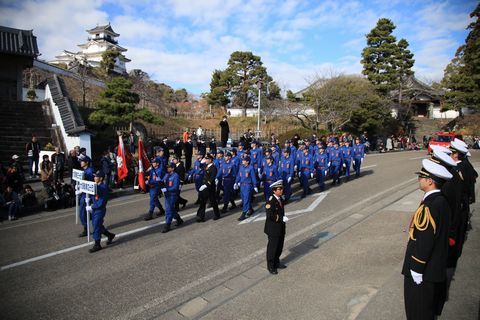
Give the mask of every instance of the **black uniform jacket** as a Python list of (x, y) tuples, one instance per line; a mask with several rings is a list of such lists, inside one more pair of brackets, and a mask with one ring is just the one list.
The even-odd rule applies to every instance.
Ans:
[(446, 199), (450, 206), (451, 211), (450, 222), (450, 226), (449, 237), (450, 237), (456, 240), (457, 238), (457, 231), (461, 222), (462, 195), (463, 185), (463, 181), (457, 171), (453, 168), (447, 168), (452, 175), (452, 179), (444, 183), (441, 190)]
[(270, 236), (284, 236), (286, 231), (286, 226), (284, 221), (283, 223), (283, 218), (285, 214), (284, 207), (283, 199), (279, 199), (282, 203), (281, 205), (275, 196), (271, 196), (266, 203), (265, 207), (266, 211), (266, 220), (264, 230), (265, 233)]
[(412, 219), (409, 232), (409, 240), (407, 246), (402, 270), (402, 274), (409, 277), (411, 276), (410, 269), (423, 275), (423, 280), (431, 282), (441, 282), (445, 280), (446, 276), (446, 266), (448, 250), (448, 238), (450, 210), (449, 204), (440, 191), (427, 196), (422, 205), (417, 210)]
[(212, 163), (209, 167), (205, 169), (203, 179), (203, 184), (207, 186), (207, 189), (204, 191), (209, 190), (207, 191), (215, 190), (215, 181), (217, 173), (217, 170), (214, 164)]
[(175, 168), (175, 172), (179, 175), (179, 178), (182, 185), (185, 181), (185, 174), (186, 176), (185, 168), (181, 160)]

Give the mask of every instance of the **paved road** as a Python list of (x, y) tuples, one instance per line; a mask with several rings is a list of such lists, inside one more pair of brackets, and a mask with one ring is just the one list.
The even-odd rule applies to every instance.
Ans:
[[(425, 155), (423, 151), (372, 155), (366, 158), (362, 177), (320, 193), (315, 186), (313, 195), (294, 201), (286, 208), (291, 219), (287, 227), (287, 240), (283, 258), (290, 267), (276, 276), (270, 276), (264, 266), (266, 237), (263, 233), (261, 194), (257, 196), (257, 215), (242, 224), (237, 221), (240, 211), (236, 210), (213, 222), (211, 210), (205, 223), (195, 223), (195, 193), (190, 184), (183, 191), (190, 204), (179, 213), (186, 219), (185, 225), (166, 234), (160, 234), (163, 218), (146, 222), (141, 219), (147, 208), (148, 200), (146, 195), (133, 195), (112, 200), (107, 209), (106, 226), (119, 235), (114, 244), (95, 254), (88, 253), (89, 244), (76, 236), (82, 229), (74, 223), (74, 214), (71, 210), (40, 214), (0, 225), (0, 268), (0, 313), (3, 319), (146, 319), (154, 318), (173, 319), (197, 318), (214, 319), (356, 319), (372, 319), (367, 313), (378, 314), (378, 293), (402, 283), (399, 271), (406, 241), (405, 230), (412, 211), (420, 199), (415, 173), (420, 167), (420, 161)], [(403, 319), (403, 302), (399, 301), (377, 318)], [(472, 160), (475, 164), (480, 161), (480, 154), (474, 152)], [(380, 298), (379, 306), (386, 302)], [(398, 291), (390, 296), (398, 297)]]

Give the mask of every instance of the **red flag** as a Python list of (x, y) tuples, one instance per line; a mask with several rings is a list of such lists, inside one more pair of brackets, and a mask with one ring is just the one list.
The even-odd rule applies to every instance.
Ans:
[(149, 168), (151, 164), (145, 151), (144, 145), (142, 140), (143, 139), (139, 138), (138, 143), (138, 163), (139, 167), (138, 174), (138, 183), (141, 189), (145, 192), (146, 192), (145, 178), (145, 170)]
[(126, 159), (124, 146), (122, 136), (119, 136), (119, 142), (117, 150), (117, 158), (116, 156), (117, 164), (117, 183), (118, 183), (125, 179), (128, 175), (128, 171)]

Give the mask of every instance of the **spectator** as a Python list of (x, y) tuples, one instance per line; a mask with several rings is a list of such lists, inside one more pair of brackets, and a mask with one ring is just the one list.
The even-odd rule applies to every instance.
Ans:
[(10, 164), (11, 166), (15, 166), (20, 177), (22, 184), (23, 184), (25, 180), (25, 176), (24, 175), (22, 166), (20, 162), (19, 161), (19, 156), (15, 154), (15, 155), (12, 156), (12, 159)]
[(219, 124), (221, 128), (221, 145), (224, 149), (225, 148), (227, 143), (229, 134), (230, 132), (229, 125), (227, 120), (227, 116), (224, 115), (222, 119)]
[(183, 143), (185, 143), (189, 140), (188, 139), (190, 136), (188, 129), (189, 128), (185, 128), (185, 131), (183, 133)]
[(192, 140), (189, 136), (186, 143), (184, 143), (185, 161), (185, 170), (188, 172), (190, 170), (192, 162), (193, 150), (193, 145)]
[(393, 142), (392, 140), (393, 136), (389, 136), (386, 140), (386, 143), (385, 147), (387, 152), (391, 151), (393, 148)]
[(86, 150), (86, 148), (79, 148), (78, 156), (79, 156), (83, 155), (86, 159), (89, 164), (89, 166), (92, 166), (92, 162), (91, 158), (87, 155)]
[(19, 211), (20, 206), (20, 202), (17, 191), (16, 193), (11, 186), (7, 186), (7, 188), (0, 199), (0, 206), (2, 210), (2, 218), (4, 212), (8, 213), (8, 220), (17, 220), (17, 216)]
[(109, 148), (109, 156), (111, 168), (111, 177), (109, 183), (109, 184), (113, 184), (116, 180), (117, 168), (116, 154), (113, 152), (111, 148)]
[(131, 131), (128, 138), (128, 144), (130, 153), (133, 154), (135, 153), (136, 142), (136, 138), (133, 132), (134, 131)]
[(112, 163), (110, 158), (109, 151), (105, 150), (107, 151), (104, 151), (101, 159), (100, 162), (101, 171), (105, 174), (105, 178), (103, 182), (109, 189), (110, 180), (111, 182), (112, 167)]
[(58, 182), (63, 182), (63, 178), (65, 166), (65, 162), (66, 162), (65, 156), (63, 152), (61, 152), (59, 147), (55, 147), (55, 153), (51, 155), (51, 160), (53, 168), (53, 181), (55, 182), (60, 181)]
[(162, 141), (162, 142), (158, 145), (164, 149), (164, 155), (167, 160), (168, 161), (169, 161), (170, 155), (169, 147), (168, 144), (168, 140), (167, 136), (165, 136)]
[(217, 153), (217, 147), (216, 143), (215, 138), (212, 138), (210, 143), (209, 144), (209, 153), (212, 154), (216, 155)]
[(40, 166), (41, 172), (41, 180), (45, 188), (49, 187), (52, 185), (53, 177), (53, 167), (51, 162), (49, 159), (48, 155), (43, 155), (43, 160)]
[(197, 130), (196, 129), (196, 134), (199, 140), (200, 139), (203, 137), (204, 134), (204, 131), (201, 125), (200, 124)]
[(179, 138), (177, 138), (175, 143), (174, 148), (173, 146), (175, 156), (179, 159), (181, 159), (182, 156), (183, 144), (182, 140)]
[(21, 198), (22, 208), (23, 206), (23, 212), (29, 212), (38, 205), (38, 201), (37, 199), (34, 191), (30, 185), (25, 185), (24, 190), (24, 192)]
[[(38, 176), (39, 155), (40, 153), (40, 145), (37, 140), (37, 137), (33, 134), (31, 142), (27, 143), (26, 146), (26, 154), (29, 162), (29, 166), (30, 176), (33, 177)], [(35, 165), (34, 170), (32, 170), (33, 166), (34, 165)]]
[(23, 185), (21, 177), (17, 170), (17, 166), (9, 166), (6, 176), (7, 186), (11, 187), (16, 193), (20, 193), (23, 187)]

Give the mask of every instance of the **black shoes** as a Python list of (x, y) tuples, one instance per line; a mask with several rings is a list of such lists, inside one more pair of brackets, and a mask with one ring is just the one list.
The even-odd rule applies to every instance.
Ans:
[(287, 268), (287, 266), (283, 264), (278, 264), (277, 267), (279, 269), (283, 269)]
[(242, 221), (246, 219), (246, 217), (245, 213), (242, 212), (241, 216), (238, 218), (238, 221)]
[(235, 203), (234, 203), (232, 203), (229, 209), (232, 210), (238, 207), (237, 206)]
[(153, 219), (152, 214), (153, 213), (147, 213), (147, 214), (144, 218), (145, 221), (148, 221)]
[(221, 213), (227, 213), (228, 209), (228, 206), (226, 205), (224, 205), (221, 211)]
[(112, 244), (113, 240), (116, 236), (115, 234), (108, 232), (107, 236), (107, 240), (106, 244), (108, 245)]
[(161, 209), (160, 210), (156, 215), (157, 217), (164, 216), (165, 215), (165, 211), (163, 208)]
[(164, 233), (166, 233), (170, 231), (171, 230), (170, 225), (171, 224), (166, 224), (161, 232)]
[(175, 226), (176, 224), (176, 226), (180, 226), (184, 223), (183, 219), (179, 218), (177, 219), (176, 220)]
[(86, 237), (87, 235), (87, 230), (84, 226), (84, 228), (83, 232), (78, 235), (78, 237)]
[(90, 253), (93, 253), (101, 250), (102, 248), (100, 244), (100, 241), (96, 240), (94, 246), (90, 249), (89, 250)]
[(268, 268), (269, 273), (273, 275), (279, 274), (278, 273), (277, 269), (273, 268)]
[(205, 222), (205, 219), (200, 217), (197, 217), (196, 222), (200, 223)]
[(217, 220), (221, 218), (221, 217), (219, 214), (218, 216), (214, 216), (213, 219), (213, 220)]

